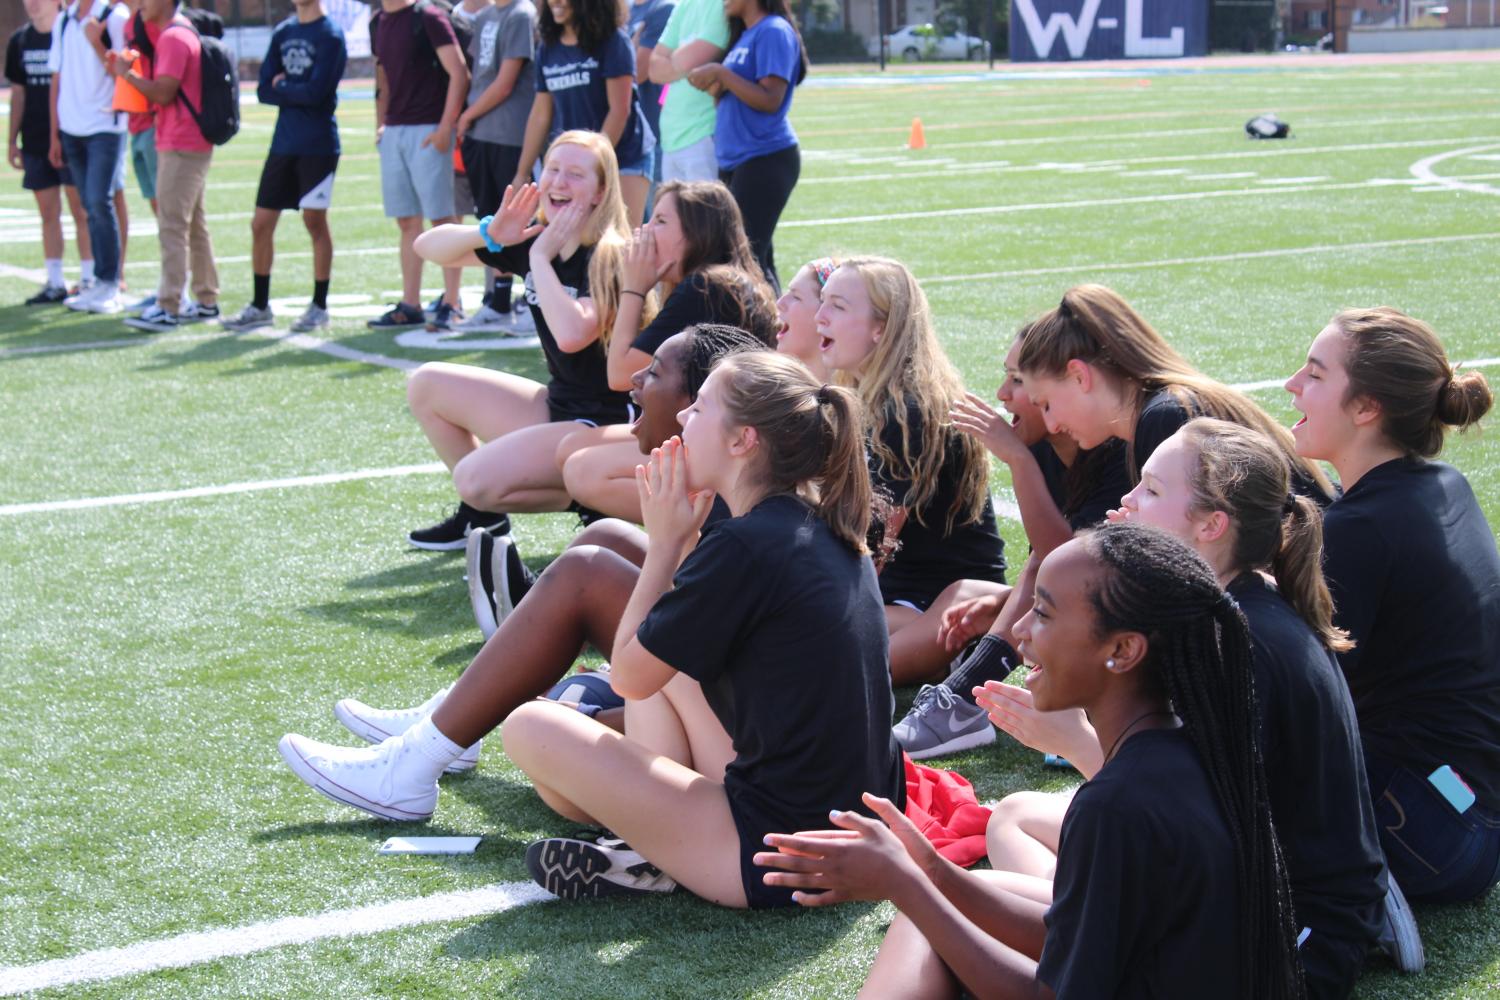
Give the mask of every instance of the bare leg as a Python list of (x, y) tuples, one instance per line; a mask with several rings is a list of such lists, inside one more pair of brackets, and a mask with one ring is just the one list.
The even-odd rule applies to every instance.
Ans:
[(333, 241), (327, 219), (327, 211), (319, 209), (305, 209), (302, 213), (304, 225), (311, 238), (313, 257), (313, 276), (315, 281), (330, 281), (334, 247)]
[(622, 613), (639, 575), (639, 569), (614, 553), (595, 547), (570, 547), (544, 571), (525, 598), (480, 651), (431, 718), (439, 731), (461, 746), (470, 746), (491, 731), (520, 705), (539, 696), (566, 674), (586, 642), (608, 657)]
[[(1011, 589), (1003, 585), (977, 580), (959, 580), (948, 586), (926, 611), (914, 617), (903, 613), (900, 625), (892, 621), (891, 608), (887, 608), (887, 619), (891, 629), (890, 653), (893, 684), (897, 686), (907, 685), (943, 677), (953, 657), (938, 641), (938, 633), (944, 611), (954, 603), (988, 594), (1007, 595)], [(896, 611), (907, 612), (911, 610), (897, 607)]]
[(418, 216), (413, 217), (400, 217), (396, 219), (400, 233), (400, 263), (402, 278), (402, 301), (409, 305), (421, 306), (421, 281), (423, 266), (423, 261), (414, 248), (415, 239), (422, 231), (422, 219)]
[[(443, 268), (444, 299), (450, 306), (461, 307), (460, 290), (462, 267)], [(439, 225), (462, 222), (461, 217), (455, 215), (431, 220), (431, 224), (434, 228)]]
[(654, 696), (640, 701), (627, 701), (625, 707), (625, 732), (632, 739), (653, 752), (666, 756), (716, 781), (722, 782), (725, 769), (735, 756), (730, 738), (708, 705), (700, 685), (689, 677), (678, 674)]
[(479, 367), (433, 361), (418, 368), (407, 382), (408, 405), (437, 454), (450, 469), (481, 444), (523, 428), (549, 422), (546, 386), (518, 376)]
[(720, 905), (743, 908), (747, 903), (739, 867), (739, 840), (723, 785), (656, 753), (567, 707), (538, 700), (522, 706), (508, 718), (502, 733), (507, 756), (530, 777), (546, 800), (575, 805), (579, 812), (604, 824), (639, 853), (698, 896)]
[(115, 210), (118, 218), (120, 250), (119, 261), (118, 282), (121, 288), (125, 287), (124, 275), (127, 256), (129, 223), (127, 201), (124, 189), (122, 189), (114, 192)]
[(626, 205), (629, 224), (632, 228), (643, 224), (646, 204), (649, 193), (651, 181), (649, 177), (638, 175), (620, 177), (621, 193)]
[(566, 547), (571, 548), (584, 545), (596, 545), (614, 552), (638, 567), (644, 563), (648, 538), (640, 527), (615, 518), (607, 518), (596, 522), (581, 530)]
[(553, 422), (524, 427), (487, 442), (461, 459), (453, 468), (453, 481), (460, 498), (474, 508), (487, 511), (528, 512), (566, 510), (570, 501), (555, 461), (556, 448), (559, 441), (574, 429), (572, 422)]
[(254, 212), (251, 223), (252, 237), (252, 273), (260, 275), (267, 275), (271, 273), (274, 261), (274, 236), (280, 217), (280, 211), (257, 207)]
[(1072, 800), (1074, 792), (1054, 793), (1023, 791), (1006, 796), (993, 810), (986, 832), (987, 849), (990, 863), (996, 870), (1019, 873), (1051, 881), (1055, 873), (1062, 820)]
[(581, 504), (611, 516), (638, 523), (641, 518), (639, 499), (635, 478), (635, 467), (645, 461), (633, 437), (630, 441), (608, 442), (573, 451), (561, 465), (564, 484), (569, 494)]
[(41, 223), (44, 260), (61, 260), (65, 247), (61, 219), (61, 193), (58, 187), (34, 191)]

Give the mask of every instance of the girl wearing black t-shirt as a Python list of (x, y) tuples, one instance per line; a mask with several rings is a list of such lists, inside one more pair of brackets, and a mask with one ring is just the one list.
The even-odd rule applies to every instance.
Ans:
[[(528, 578), (513, 548), (499, 552), (494, 564), (471, 569), (471, 592), (476, 579), (488, 578), (487, 641), (456, 684), (413, 707), (385, 711), (348, 698), (335, 705), (335, 716), (357, 736), (381, 746), (367, 749), (341, 748), (288, 733), (278, 749), (296, 775), (334, 800), (388, 819), (415, 820), (430, 816), (437, 800), (437, 779), (441, 773), (469, 770), (477, 765), (481, 740), (519, 705), (543, 693), (570, 669), (584, 643), (591, 644), (607, 657), (645, 555), (646, 538), (635, 526), (607, 519), (587, 527), (536, 579)], [(648, 367), (637, 373), (632, 393), (643, 414), (634, 426), (642, 455), (681, 431), (677, 414), (693, 402), (709, 371), (727, 354), (761, 348), (758, 339), (733, 327), (691, 327), (663, 344)]]
[(485, 528), (498, 535), (509, 533), (508, 511), (562, 511), (570, 503), (555, 457), (558, 444), (580, 424), (627, 423), (632, 417), (627, 393), (610, 389), (605, 370), (605, 342), (620, 300), (620, 264), (628, 232), (613, 150), (597, 132), (566, 132), (551, 145), (540, 184), (508, 189), (500, 212), (477, 227), (459, 224), (442, 225), (418, 237), (415, 249), (425, 258), (446, 266), (490, 265), (523, 276), (550, 376), (547, 384), (486, 368), (437, 362), (422, 365), (407, 382), (408, 405), (441, 459), (450, 468), (462, 503), (448, 520), (408, 535), (413, 546), (429, 549), (463, 549), (469, 528)]
[(1500, 560), (1493, 532), (1468, 482), (1457, 469), (1435, 460), (1449, 427), (1471, 427), (1489, 411), (1494, 398), (1482, 373), (1455, 371), (1431, 327), (1392, 308), (1341, 312), (1316, 336), (1303, 367), (1285, 384), (1303, 417), (1292, 430), (1301, 454), (1333, 464), (1344, 490), (1325, 515), (1326, 571), (1336, 610), (1335, 619), (1356, 644), (1339, 656), (1357, 711), (1378, 826), (1390, 869), (1408, 896), (1437, 901), (1470, 899), (1483, 893), (1500, 879)]
[[(609, 342), (607, 363), (611, 386), (629, 385), (631, 373), (645, 366), (662, 341), (692, 324), (728, 324), (747, 330), (770, 346), (775, 333), (775, 314), (771, 291), (750, 251), (736, 204), (722, 183), (672, 181), (660, 187), (650, 222), (637, 230), (625, 249), (620, 303)], [(578, 429), (558, 447), (558, 460), (568, 492), (580, 504), (603, 514), (639, 522), (640, 516), (634, 472), (639, 456), (625, 430), (617, 426)], [(659, 282), (661, 308), (652, 316), (644, 311)]]
[[(516, 709), (503, 728), (506, 753), (533, 781), (545, 801), (569, 819), (601, 823), (624, 840), (551, 838), (528, 848), (527, 866), (544, 887), (567, 898), (682, 886), (713, 902), (732, 907), (789, 905), (790, 893), (765, 885), (751, 859), (771, 830), (811, 828), (835, 809), (859, 809), (862, 792), (903, 795), (902, 763), (887, 728), (892, 705), (879, 593), (865, 541), (871, 506), (859, 404), (852, 391), (821, 384), (793, 359), (760, 352), (729, 357), (710, 374), (693, 406), (684, 411), (682, 440), (668, 442), (637, 475), (650, 548), (612, 646), (611, 684), (627, 700), (626, 733), (649, 732), (647, 744), (551, 703), (535, 702)], [(723, 498), (734, 515), (698, 536), (714, 495)]]
[(1117, 293), (1101, 285), (1080, 285), (1066, 292), (1059, 306), (1036, 320), (1025, 337), (1019, 363), (1029, 393), (1046, 415), (1049, 429), (1067, 432), (1083, 447), (1092, 448), (1113, 436), (1127, 443), (1129, 467), (1134, 481), (1153, 449), (1194, 416), (1217, 417), (1259, 430), (1278, 443), (1294, 470), (1297, 491), (1325, 502), (1333, 495), (1326, 476), (1315, 464), (1298, 455), (1289, 433), (1244, 394), (1198, 372)]
[(1003, 889), (1006, 873), (968, 873), (942, 858), (900, 811), (868, 796), (884, 823), (847, 813), (833, 816), (840, 831), (772, 835), (767, 842), (782, 853), (757, 855), (756, 863), (784, 870), (766, 878), (807, 906), (853, 899), (892, 899), (900, 909), (865, 986), (882, 996), (1023, 996), (1280, 998), (1301, 996), (1292, 910), (1258, 756), (1248, 633), (1242, 616), (1207, 564), (1183, 543), (1156, 529), (1114, 523), (1069, 540), (1046, 557), (1038, 571), (1036, 606), (1015, 626), (1021, 649), (1032, 669), (1026, 681), (1041, 709), (1082, 708), (1094, 722), (1105, 751), (1102, 769), (1076, 794), (1064, 823), (1051, 904)]
[(953, 427), (948, 413), (964, 392), (961, 379), (939, 344), (926, 297), (908, 268), (888, 258), (863, 257), (844, 260), (827, 280), (816, 319), (825, 363), (842, 384), (855, 388), (865, 408), (868, 458), (874, 487), (894, 509), (884, 520), (877, 558), (892, 643), (891, 664), (894, 683), (908, 684), (928, 678), (946, 663), (946, 657), (933, 655), (941, 612), (940, 595), (957, 580), (971, 580), (994, 586), (1004, 585), (1005, 562), (988, 489), (989, 465), (982, 444)]

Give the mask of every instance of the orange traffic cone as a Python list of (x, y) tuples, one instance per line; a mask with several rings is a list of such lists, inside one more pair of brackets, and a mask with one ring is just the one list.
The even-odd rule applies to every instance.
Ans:
[(920, 117), (913, 119), (908, 142), (908, 148), (912, 150), (920, 150), (926, 148), (926, 144), (924, 128)]

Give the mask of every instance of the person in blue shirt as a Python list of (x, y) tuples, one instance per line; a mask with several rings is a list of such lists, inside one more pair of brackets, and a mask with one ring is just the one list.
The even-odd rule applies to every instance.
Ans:
[(642, 224), (654, 169), (657, 141), (642, 109), (636, 82), (636, 55), (634, 45), (622, 27), (625, 10), (613, 0), (557, 0), (539, 6), (536, 93), (526, 128), (521, 156), (513, 186), (518, 190), (531, 180), (532, 168), (551, 135), (575, 129), (604, 133), (615, 147), (621, 189), (631, 227)]
[(336, 118), (337, 88), (346, 64), (347, 50), (344, 32), (325, 15), (320, 0), (293, 0), (295, 13), (277, 26), (259, 72), (258, 101), (280, 109), (269, 153), (262, 171), (252, 224), (253, 301), (238, 314), (223, 321), (225, 329), (241, 332), (271, 325), (274, 319), (269, 300), (275, 229), (283, 210), (301, 210), (313, 247), (314, 292), (311, 304), (290, 329), (300, 333), (328, 326), (327, 300), (334, 247), (327, 219), (335, 173), (341, 150)]
[(687, 82), (717, 98), (715, 144), (721, 179), (730, 187), (741, 210), (753, 252), (768, 280), (779, 290), (772, 247), (773, 233), (800, 175), (800, 153), (797, 137), (788, 119), (794, 87), (802, 82), (808, 70), (808, 58), (786, 0), (726, 0), (724, 7), (730, 23), (729, 51), (722, 63), (707, 63), (690, 72)]

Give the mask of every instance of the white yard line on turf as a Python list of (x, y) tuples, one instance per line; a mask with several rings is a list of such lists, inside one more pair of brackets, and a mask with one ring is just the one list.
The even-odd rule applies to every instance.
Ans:
[(331, 484), (372, 479), (445, 472), (447, 468), (439, 462), (421, 464), (236, 483), (211, 486), (100, 497), (12, 504), (0, 506), (0, 516), (164, 502), (168, 501), (278, 489)]
[(303, 334), (264, 329), (253, 331), (256, 336), (283, 342), (293, 346), (326, 354), (336, 358), (405, 371), (415, 370), (423, 362), (402, 358), (397, 358), (351, 348), (335, 342)]
[(0, 360), (11, 357), (54, 353), (77, 352), (167, 343), (176, 343), (216, 339), (226, 335), (221, 331), (209, 333), (190, 333), (160, 336), (138, 335), (111, 340), (30, 346), (0, 349)]
[(515, 882), (334, 911), (314, 916), (285, 918), (241, 927), (190, 933), (118, 948), (100, 949), (68, 958), (17, 966), (0, 967), (0, 995), (9, 995), (188, 966), (225, 958), (249, 955), (288, 945), (301, 945), (318, 940), (363, 936), (424, 924), (449, 922), (492, 914), (554, 898), (542, 888), (532, 883)]

